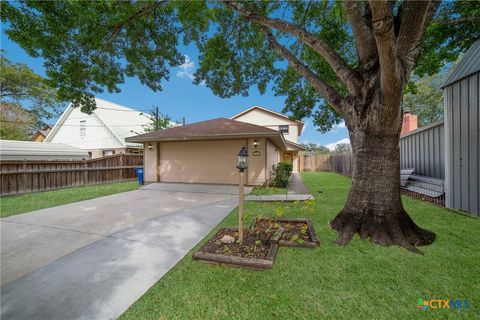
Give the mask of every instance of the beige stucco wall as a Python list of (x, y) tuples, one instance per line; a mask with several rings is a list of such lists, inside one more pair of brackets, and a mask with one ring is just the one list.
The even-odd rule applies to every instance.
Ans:
[(147, 182), (157, 182), (157, 161), (158, 147), (158, 143), (156, 142), (151, 142), (150, 144), (152, 145), (152, 149), (150, 151), (148, 148), (149, 143), (144, 144), (144, 180)]
[(297, 172), (299, 171), (299, 157), (298, 152), (294, 152), (293, 155), (293, 168), (292, 172), (296, 173)]
[[(249, 185), (257, 185), (261, 184), (265, 181), (266, 177), (266, 161), (267, 157), (266, 152), (266, 138), (258, 138), (256, 139), (248, 139), (248, 147), (249, 159), (248, 176), (247, 181)], [(254, 146), (254, 141), (256, 140), (258, 144), (256, 148)], [(259, 153), (259, 155), (254, 155), (255, 151)]]
[(278, 164), (279, 160), (279, 152), (275, 146), (269, 141), (267, 139), (266, 149), (267, 159), (266, 163), (267, 163), (266, 171), (267, 175), (267, 179), (269, 179), (272, 170), (272, 166)]
[[(249, 154), (249, 167), (246, 171), (246, 185), (258, 185), (263, 183), (269, 174), (268, 168), (279, 162), (279, 152), (271, 142), (264, 138), (253, 139), (194, 141), (172, 142), (163, 142), (159, 144), (152, 142), (152, 150), (148, 150), (148, 143), (145, 144), (144, 159), (144, 173), (146, 182), (157, 182), (157, 169), (159, 174), (160, 182), (200, 183), (239, 184), (239, 174), (236, 165), (238, 151), (243, 146), (247, 147)], [(260, 152), (258, 156), (253, 155), (255, 151)], [(258, 144), (255, 149), (254, 145), (255, 139)], [(161, 159), (157, 163), (157, 154)], [(160, 146), (159, 151), (156, 145)]]
[[(290, 157), (291, 155), (291, 161), (293, 167), (292, 172), (298, 172), (299, 170), (299, 156), (298, 151), (282, 151), (280, 155), (280, 161), (283, 162), (290, 162)], [(286, 154), (290, 155), (288, 157), (284, 154)]]
[(293, 142), (297, 143), (299, 134), (298, 129), (298, 124), (295, 122), (286, 118), (265, 111), (260, 109), (254, 109), (244, 114), (234, 119), (235, 120), (254, 124), (267, 127), (279, 131), (279, 125), (289, 125), (289, 133), (284, 135), (285, 139)]
[(208, 141), (163, 142), (160, 145), (160, 182), (204, 183), (238, 184), (239, 178), (239, 174), (236, 165), (237, 154), (240, 148), (246, 144), (246, 140), (221, 140), (213, 141)]

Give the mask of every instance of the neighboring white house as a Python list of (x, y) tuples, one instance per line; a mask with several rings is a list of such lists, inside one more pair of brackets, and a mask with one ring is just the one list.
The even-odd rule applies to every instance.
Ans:
[(73, 108), (71, 103), (61, 116), (48, 135), (44, 142), (59, 143), (65, 144), (85, 150), (90, 154), (91, 158), (95, 158), (120, 153), (143, 153), (143, 144), (125, 142), (125, 138), (135, 135), (144, 133), (144, 126), (150, 123), (149, 117), (136, 110), (97, 98), (96, 99), (97, 109), (90, 115), (81, 112), (79, 108)]

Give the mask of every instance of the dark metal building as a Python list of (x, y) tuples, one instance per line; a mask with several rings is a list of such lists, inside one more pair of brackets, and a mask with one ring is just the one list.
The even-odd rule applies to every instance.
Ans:
[(444, 179), (445, 175), (444, 137), (444, 124), (443, 119), (419, 128), (405, 134), (400, 137), (400, 169), (413, 168), (415, 174), (428, 177), (440, 179)]
[(475, 42), (451, 73), (444, 85), (444, 109), (445, 153), (445, 171), (446, 207), (463, 210), (475, 215), (480, 216), (480, 104), (479, 100), (480, 90), (480, 39)]

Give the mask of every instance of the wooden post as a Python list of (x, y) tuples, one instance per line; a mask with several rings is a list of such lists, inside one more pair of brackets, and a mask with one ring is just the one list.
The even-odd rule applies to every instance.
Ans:
[[(124, 160), (123, 162), (125, 154), (121, 154), (120, 157), (120, 167), (123, 167), (124, 165)], [(120, 169), (120, 181), (123, 181), (124, 179), (124, 170), (122, 169)]]
[(27, 174), (26, 170), (27, 168), (27, 164), (26, 160), (24, 160), (23, 165), (23, 172), (24, 170), (23, 177), (23, 190), (18, 190), (17, 188), (17, 193), (20, 192), (26, 192), (27, 190)]
[(243, 216), (244, 212), (244, 208), (243, 204), (244, 200), (244, 170), (240, 168), (240, 172), (239, 174), (240, 178), (239, 193), (239, 227), (238, 231), (239, 235), (239, 242), (241, 243), (243, 242), (244, 224), (244, 218)]
[(85, 187), (88, 183), (88, 177), (87, 164), (87, 160), (84, 160), (84, 185)]

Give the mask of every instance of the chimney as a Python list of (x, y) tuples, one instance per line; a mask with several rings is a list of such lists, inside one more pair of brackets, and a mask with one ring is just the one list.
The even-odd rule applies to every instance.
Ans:
[(412, 115), (410, 111), (409, 110), (405, 110), (403, 116), (403, 120), (401, 134), (402, 135), (406, 134), (418, 128), (418, 116), (416, 115)]

